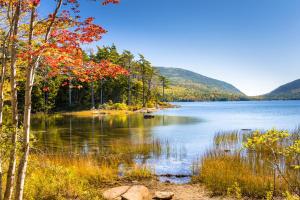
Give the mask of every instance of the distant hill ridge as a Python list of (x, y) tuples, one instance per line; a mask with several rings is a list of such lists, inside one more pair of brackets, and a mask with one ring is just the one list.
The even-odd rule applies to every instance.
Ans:
[(167, 92), (168, 100), (188, 101), (217, 100), (240, 100), (246, 97), (241, 91), (231, 84), (226, 82), (208, 77), (185, 69), (180, 68), (164, 67), (155, 67), (161, 75), (165, 76), (170, 82), (171, 89)]
[(192, 71), (180, 68), (164, 67), (155, 67), (161, 75), (165, 76), (170, 82), (170, 86), (166, 93), (168, 100), (181, 101), (196, 101), (227, 100), (291, 100), (300, 100), (300, 79), (295, 80), (291, 82), (287, 83), (264, 95), (259, 96), (255, 97), (248, 97), (233, 85), (224, 81), (219, 80), (202, 75)]
[(277, 88), (269, 93), (262, 96), (263, 98), (268, 99), (283, 99), (281, 100), (288, 99), (300, 99), (300, 79), (298, 79), (291, 82), (285, 84)]
[(164, 67), (155, 67), (162, 75), (167, 77), (173, 83), (178, 83), (178, 81), (182, 81), (186, 84), (193, 83), (202, 84), (211, 88), (214, 88), (222, 90), (233, 93), (244, 95), (241, 91), (232, 85), (223, 81), (211, 78), (185, 69), (180, 68)]

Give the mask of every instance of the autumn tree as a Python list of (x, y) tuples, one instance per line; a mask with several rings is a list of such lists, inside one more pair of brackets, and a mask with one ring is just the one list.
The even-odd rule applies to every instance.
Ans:
[[(25, 76), (25, 81), (23, 120), (23, 136), (21, 156), (18, 168), (15, 198), (19, 200), (23, 199), (24, 184), (28, 160), (30, 145), (30, 125), (32, 97), (32, 90), (35, 80), (36, 71), (40, 68), (45, 67), (51, 67), (51, 73), (55, 74), (67, 71), (66, 67), (72, 66), (73, 71), (78, 71), (87, 64), (83, 60), (81, 45), (90, 43), (100, 40), (102, 36), (106, 31), (100, 26), (93, 23), (93, 18), (80, 19), (79, 10), (80, 6), (78, 0), (54, 0), (55, 5), (53, 10), (49, 12), (48, 16), (45, 19), (40, 16), (37, 8), (42, 3), (49, 4), (49, 1), (33, 0), (1, 0), (0, 5), (5, 14), (3, 22), (1, 25), (2, 31), (1, 45), (2, 49), (1, 62), (2, 60), (1, 81), (5, 78), (6, 64), (10, 65), (11, 98), (12, 116), (12, 145), (8, 170), (6, 187), (4, 197), (11, 200), (14, 186), (16, 162), (17, 138), (17, 133), (19, 125), (18, 113), (17, 78), (17, 70)], [(104, 5), (111, 3), (118, 3), (118, 0), (107, 0), (101, 3)], [(1, 102), (0, 103), (0, 115), (2, 115)], [(0, 96), (2, 86), (0, 84)], [(3, 102), (3, 94), (0, 98)], [(6, 60), (9, 56), (9, 61)]]

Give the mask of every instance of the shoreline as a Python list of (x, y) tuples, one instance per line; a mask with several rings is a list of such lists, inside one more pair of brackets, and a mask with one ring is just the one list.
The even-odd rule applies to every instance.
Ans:
[(159, 106), (151, 108), (143, 108), (135, 110), (131, 109), (123, 109), (125, 110), (119, 109), (121, 110), (115, 109), (95, 109), (78, 111), (62, 112), (58, 112), (54, 114), (60, 114), (70, 116), (84, 117), (103, 116), (125, 115), (134, 114), (149, 114), (157, 112), (161, 110), (174, 108), (178, 108), (179, 106), (168, 103), (162, 106)]

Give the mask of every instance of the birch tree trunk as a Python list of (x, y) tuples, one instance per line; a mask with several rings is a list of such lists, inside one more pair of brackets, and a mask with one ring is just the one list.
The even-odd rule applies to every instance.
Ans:
[(17, 96), (16, 71), (16, 56), (17, 52), (16, 48), (17, 48), (16, 40), (18, 33), (18, 27), (20, 15), (21, 0), (17, 2), (15, 13), (14, 14), (12, 26), (13, 26), (12, 37), (11, 50), (11, 62), (10, 66), (11, 70), (10, 74), (11, 94), (12, 118), (12, 145), (10, 155), (9, 165), (7, 173), (6, 190), (5, 189), (4, 199), (6, 200), (10, 200), (12, 196), (14, 185), (15, 174), (16, 162), (17, 142), (18, 120)]
[[(28, 66), (26, 71), (25, 92), (25, 98), (23, 126), (24, 138), (22, 150), (23, 154), (20, 161), (18, 171), (18, 176), (16, 188), (16, 192), (15, 199), (23, 200), (23, 194), (25, 178), (26, 172), (30, 145), (29, 147), (30, 132), (31, 98), (33, 84), (34, 78), (34, 72), (35, 68), (39, 63), (39, 57), (35, 60), (34, 61), (32, 55), (28, 61)], [(32, 43), (33, 33), (33, 25), (35, 18), (35, 7), (32, 7), (30, 21), (29, 36), (28, 43), (30, 47)]]
[[(33, 84), (34, 82), (35, 72), (39, 65), (40, 61), (40, 56), (38, 56), (34, 59), (31, 59), (31, 62), (28, 63), (28, 67), (26, 72), (25, 93), (24, 117), (23, 126), (24, 137), (23, 146), (23, 154), (20, 161), (18, 171), (18, 178), (16, 186), (16, 191), (15, 200), (22, 200), (23, 198), (24, 187), (27, 167), (28, 160), (30, 147), (30, 122), (31, 118), (32, 90)], [(62, 0), (58, 0), (56, 7), (54, 11), (52, 19), (47, 29), (44, 42), (47, 43), (49, 38), (50, 33), (55, 20), (59, 10), (62, 4)], [(33, 35), (33, 26), (35, 19), (35, 13), (36, 9), (34, 6), (31, 11), (30, 27), (29, 34), (29, 39), (28, 43), (30, 47), (31, 46)]]
[[(4, 95), (3, 88), (5, 79), (7, 60), (6, 41), (4, 40), (2, 44), (3, 44), (2, 51), (2, 63), (0, 75), (1, 76), (0, 85), (0, 133), (2, 136), (3, 130), (3, 109)], [(2, 154), (0, 151), (0, 200), (2, 200), (3, 193), (2, 188), (3, 171), (2, 168)]]
[(38, 65), (39, 61), (39, 57), (37, 61), (35, 61), (35, 65), (30, 67), (27, 71), (26, 76), (25, 95), (24, 116), (23, 129), (24, 133), (23, 150), (23, 154), (20, 161), (18, 173), (18, 178), (16, 188), (16, 195), (15, 199), (17, 200), (21, 200), (23, 199), (23, 195), (25, 179), (27, 167), (29, 153), (30, 147), (30, 129), (31, 109), (31, 103), (32, 105), (31, 98), (32, 90), (34, 79), (34, 75), (35, 67)]

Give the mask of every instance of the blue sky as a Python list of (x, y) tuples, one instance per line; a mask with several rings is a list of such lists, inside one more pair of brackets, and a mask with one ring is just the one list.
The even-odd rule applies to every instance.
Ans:
[(131, 50), (134, 54), (141, 53), (156, 66), (181, 67), (214, 78), (223, 80), (233, 84), (248, 95), (257, 95), (269, 92), (280, 85), (300, 78), (300, 0), (294, 0), (121, 0), (120, 5), (111, 5), (103, 7), (90, 0), (81, 0), (82, 16), (95, 16), (97, 23), (101, 24), (109, 31), (97, 45), (108, 45), (115, 43), (121, 50), (126, 49)]

